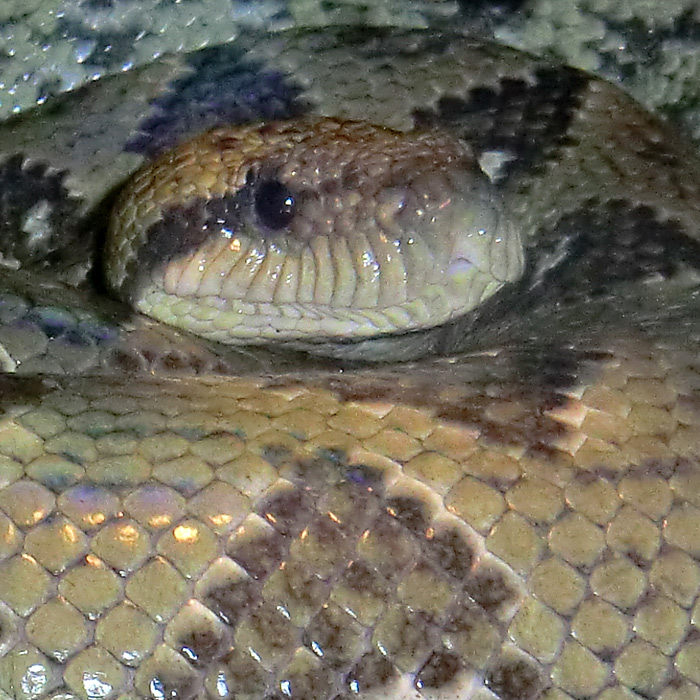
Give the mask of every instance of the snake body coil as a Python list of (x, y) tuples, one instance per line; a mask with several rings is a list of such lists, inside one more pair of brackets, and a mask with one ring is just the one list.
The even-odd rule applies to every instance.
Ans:
[[(696, 348), (700, 334), (700, 163), (663, 124), (610, 84), (572, 69), (457, 34), (345, 29), (252, 36), (103, 80), (0, 126), (0, 249), (4, 263), (0, 315), (0, 698), (367, 699), (699, 698), (700, 694), (700, 370)], [(129, 234), (106, 243), (109, 285), (151, 312), (165, 303), (148, 285), (209, 300), (209, 308), (176, 299), (165, 313), (215, 340), (229, 340), (230, 319), (265, 309), (264, 334), (291, 338), (294, 348), (222, 346), (148, 319), (99, 293), (100, 246), (114, 202), (113, 227)], [(308, 343), (301, 332), (321, 317), (311, 302), (348, 311)], [(300, 262), (235, 257), (244, 248), (300, 252)], [(396, 336), (376, 332), (374, 304), (384, 303)], [(360, 221), (373, 228), (366, 249), (344, 235)], [(211, 311), (233, 289), (239, 306)], [(434, 292), (428, 257), (448, 292)], [(424, 310), (437, 310), (436, 326), (422, 328)], [(456, 312), (447, 301), (465, 296), (469, 307)], [(352, 326), (359, 338), (336, 337)], [(256, 273), (268, 266), (275, 284)], [(228, 274), (238, 267), (250, 284)]]

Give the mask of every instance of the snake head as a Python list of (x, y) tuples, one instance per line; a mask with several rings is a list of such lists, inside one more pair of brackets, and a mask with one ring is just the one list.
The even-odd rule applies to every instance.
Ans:
[(505, 215), (493, 187), (465, 145), (453, 137), (434, 132), (404, 133), (359, 122), (321, 118), (213, 130), (180, 146), (138, 172), (122, 192), (111, 218), (105, 256), (108, 284), (120, 296), (151, 317), (206, 337), (227, 343), (316, 338), (364, 338), (431, 327), (465, 314), (523, 271), (523, 249), (518, 233)]

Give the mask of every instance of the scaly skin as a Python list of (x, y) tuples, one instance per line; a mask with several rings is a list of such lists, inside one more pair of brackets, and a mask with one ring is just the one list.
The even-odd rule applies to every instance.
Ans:
[[(110, 188), (140, 163), (141, 155), (124, 153), (123, 124), (139, 126), (147, 108), (136, 88), (158, 94), (182, 66), (167, 62), (77, 96), (48, 121), (41, 115), (3, 127), (3, 184), (59, 182), (73, 198), (44, 196), (49, 212), (69, 212), (47, 227), (38, 202), (8, 210), (22, 225), (42, 223), (46, 234), (35, 257), (9, 239), (2, 248), (25, 272), (7, 273), (0, 306), (2, 355), (0, 438), (0, 697), (307, 698), (498, 698), (502, 700), (647, 697), (680, 700), (700, 697), (700, 618), (699, 309), (694, 285), (697, 165), (661, 126), (603, 83), (564, 73), (533, 79), (542, 64), (482, 46), (484, 62), (461, 78), (460, 96), (505, 79), (543, 86), (544, 95), (525, 90), (527, 103), (544, 106), (553, 83), (563, 110), (529, 149), (506, 139), (523, 169), (505, 173), (501, 190), (537, 243), (531, 254), (544, 266), (474, 322), (429, 336), (419, 351), (440, 350), (438, 359), (363, 369), (208, 346), (76, 291), (43, 287), (42, 268), (57, 263), (45, 253), (67, 230), (75, 248), (83, 231), (70, 231), (70, 218), (85, 220)], [(619, 250), (594, 237), (562, 238), (570, 246), (551, 258), (546, 247), (561, 223), (568, 233), (582, 227), (632, 236)], [(80, 282), (89, 264), (68, 251), (57, 259), (64, 279)], [(253, 46), (254, 57), (294, 58), (295, 38), (280, 52), (276, 38)], [(537, 211), (558, 188), (565, 194), (559, 215), (537, 225)], [(308, 68), (328, 90), (328, 101), (342, 101), (322, 62)], [(442, 72), (442, 52), (429, 42), (428, 58), (415, 70)], [(432, 101), (420, 118), (461, 128)], [(355, 46), (343, 54), (353, 65), (376, 66)], [(640, 285), (639, 273), (661, 277), (674, 271), (679, 279)], [(394, 127), (413, 125), (389, 103)], [(516, 123), (547, 123), (547, 108)], [(37, 162), (69, 170), (64, 178), (34, 166)], [(582, 270), (564, 263), (583, 248)], [(554, 175), (556, 163), (566, 164), (565, 178)], [(384, 91), (368, 72), (367, 87)], [(541, 195), (529, 208), (526, 193)], [(100, 119), (115, 115), (114, 129)]]

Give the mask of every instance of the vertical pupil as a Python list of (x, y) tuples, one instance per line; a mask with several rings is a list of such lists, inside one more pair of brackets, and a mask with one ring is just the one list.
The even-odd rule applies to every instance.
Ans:
[(266, 227), (273, 230), (278, 230), (284, 228), (290, 224), (295, 214), (296, 202), (293, 193), (283, 184), (277, 180), (263, 181), (257, 186), (255, 196), (255, 209), (260, 222)]

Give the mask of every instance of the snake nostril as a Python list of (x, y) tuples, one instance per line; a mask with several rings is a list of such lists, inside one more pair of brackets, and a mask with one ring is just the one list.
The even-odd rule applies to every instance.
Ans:
[(295, 216), (297, 203), (294, 194), (283, 184), (277, 180), (268, 180), (260, 183), (257, 187), (255, 194), (255, 210), (258, 217), (263, 226), (272, 230), (280, 230), (287, 227)]

